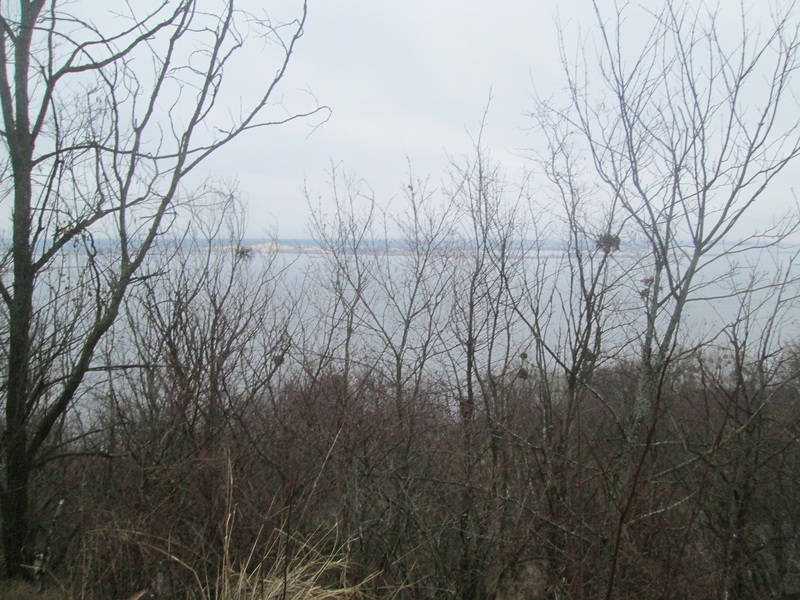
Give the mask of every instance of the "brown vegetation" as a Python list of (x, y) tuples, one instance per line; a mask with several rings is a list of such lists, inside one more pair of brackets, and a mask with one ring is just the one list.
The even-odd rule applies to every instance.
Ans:
[[(88, 227), (105, 216), (103, 206), (89, 206), (69, 236), (49, 216), (48, 189), (36, 210), (55, 252), (41, 257), (28, 221), (8, 258), (26, 281), (2, 284), (5, 381), (3, 528), (8, 576), (34, 580), (50, 593), (90, 600), (138, 597), (230, 599), (343, 598), (580, 599), (787, 598), (800, 593), (800, 428), (797, 279), (784, 245), (800, 227), (793, 214), (731, 246), (726, 236), (743, 225), (774, 178), (800, 154), (797, 112), (783, 112), (800, 47), (797, 30), (778, 18), (770, 35), (739, 40), (735, 53), (719, 42), (714, 18), (669, 1), (651, 17), (657, 33), (631, 64), (614, 52), (629, 8), (599, 23), (599, 72), (607, 95), (593, 105), (585, 73), (567, 62), (568, 106), (539, 102), (533, 117), (548, 146), (534, 158), (544, 182), (535, 189), (507, 184), (478, 137), (474, 155), (453, 163), (447, 185), (435, 191), (411, 176), (399, 211), (383, 213), (359, 182), (331, 172), (333, 215), (315, 214), (310, 227), (321, 252), (314, 257), (247, 251), (231, 195), (212, 192), (220, 213), (191, 212), (179, 244), (165, 241), (163, 216), (178, 206), (155, 193), (150, 202), (160, 211), (131, 243), (122, 197), (112, 227), (120, 244), (98, 254)], [(81, 232), (86, 235), (77, 265), (50, 261)], [(285, 45), (284, 67), (303, 25), (299, 20)], [(179, 12), (166, 21), (214, 16)], [(243, 120), (219, 144), (251, 127)], [(78, 271), (70, 290), (59, 277)], [(548, 235), (564, 242), (546, 249)]]

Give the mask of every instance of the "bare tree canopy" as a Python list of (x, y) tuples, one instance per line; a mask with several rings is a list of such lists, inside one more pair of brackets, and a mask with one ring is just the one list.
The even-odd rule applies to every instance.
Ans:
[[(316, 106), (297, 114), (275, 109), (275, 96), (303, 30), (307, 6), (299, 2), (294, 17), (286, 23), (273, 22), (261, 8), (246, 13), (231, 0), (168, 0), (115, 6), (107, 15), (96, 15), (97, 4), (23, 0), (4, 4), (0, 16), (0, 108), (2, 112), (2, 206), (12, 214), (11, 233), (0, 262), (0, 296), (2, 300), (2, 400), (5, 410), (3, 487), (0, 494), (7, 575), (19, 578), (30, 558), (28, 509), (30, 478), (51, 431), (73, 401), (91, 363), (99, 342), (114, 322), (130, 287), (149, 274), (141, 270), (148, 254), (177, 221), (179, 208), (185, 203), (214, 201), (213, 186), (187, 189), (185, 178), (209, 156), (245, 132), (326, 111)], [(230, 67), (250, 43), (263, 50), (263, 63), (250, 64), (250, 79), (258, 81), (258, 93), (239, 98), (232, 86)]]
[[(612, 221), (611, 230), (646, 248), (646, 259), (632, 272), (631, 291), (639, 287), (647, 327), (640, 333), (642, 368), (635, 420), (641, 422), (654, 400), (657, 375), (675, 346), (687, 302), (702, 295), (703, 275), (718, 258), (777, 244), (798, 231), (798, 215), (791, 211), (771, 221), (761, 218), (760, 205), (769, 200), (766, 193), (772, 181), (800, 155), (800, 124), (793, 84), (800, 57), (800, 33), (790, 8), (776, 9), (771, 27), (759, 28), (749, 21), (744, 3), (733, 28), (722, 22), (722, 14), (703, 4), (668, 1), (651, 13), (626, 2), (616, 11), (605, 11), (601, 3), (593, 2), (597, 25), (594, 36), (573, 52), (562, 46), (562, 59), (570, 101), (563, 109), (543, 99), (534, 114), (541, 130), (546, 133), (550, 149), (544, 163), (552, 181), (574, 198), (574, 190), (593, 185), (595, 208), (603, 207)], [(581, 162), (590, 170), (577, 174), (575, 165)], [(639, 35), (645, 22), (648, 35)]]

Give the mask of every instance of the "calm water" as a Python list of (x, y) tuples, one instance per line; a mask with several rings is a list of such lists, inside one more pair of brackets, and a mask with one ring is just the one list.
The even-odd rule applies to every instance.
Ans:
[[(546, 247), (537, 253), (510, 255), (501, 275), (499, 265), (488, 259), (480, 263), (472, 250), (430, 256), (422, 269), (418, 256), (402, 250), (325, 253), (308, 244), (297, 249), (283, 248), (277, 261), (286, 267), (275, 293), (291, 298), (294, 325), (302, 328), (307, 338), (340, 352), (349, 334), (353, 347), (377, 362), (395, 360), (398, 348), (413, 363), (426, 351), (436, 368), (451, 368), (463, 353), (470, 335), (488, 368), (497, 368), (535, 345), (531, 327), (538, 328), (547, 346), (556, 352), (565, 352), (586, 321), (586, 304), (582, 300), (578, 273), (558, 246)], [(774, 349), (797, 339), (800, 316), (797, 246), (776, 249), (712, 255), (695, 278), (680, 323), (678, 345), (728, 344), (732, 338), (748, 338), (752, 344), (768, 332), (767, 345)], [(645, 326), (645, 309), (652, 270), (640, 251), (615, 252), (599, 288), (605, 290), (597, 304), (602, 306), (602, 348), (606, 355), (631, 354), (638, 349)], [(665, 331), (675, 300), (662, 293), (663, 304), (658, 321), (659, 331)], [(682, 276), (682, 268), (673, 267), (673, 278)], [(597, 265), (585, 266), (589, 277)]]

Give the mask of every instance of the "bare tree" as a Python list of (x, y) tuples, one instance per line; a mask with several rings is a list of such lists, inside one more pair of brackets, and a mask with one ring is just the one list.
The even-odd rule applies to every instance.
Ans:
[[(534, 114), (537, 124), (548, 133), (547, 174), (567, 200), (578, 198), (569, 162), (584, 157), (591, 169), (582, 169), (582, 178), (602, 205), (613, 207), (608, 220), (586, 240), (592, 221), (568, 209), (566, 213), (580, 218), (569, 225), (573, 256), (570, 286), (575, 286), (578, 312), (571, 307), (567, 319), (578, 319), (567, 329), (578, 344), (569, 343), (567, 352), (550, 352), (568, 377), (581, 373), (573, 358), (589, 355), (593, 361), (608, 339), (608, 321), (591, 322), (598, 308), (613, 318), (635, 357), (636, 383), (625, 406), (603, 403), (625, 438), (624, 461), (609, 462), (606, 477), (616, 511), (608, 530), (610, 540), (604, 584), (606, 598), (615, 595), (626, 536), (633, 521), (648, 521), (637, 502), (651, 485), (648, 473), (656, 462), (662, 417), (666, 412), (678, 362), (710, 344), (737, 317), (735, 312), (703, 330), (689, 327), (691, 303), (717, 303), (758, 291), (753, 287), (725, 290), (724, 280), (742, 276), (735, 263), (786, 240), (798, 230), (798, 216), (790, 211), (773, 222), (760, 221), (759, 207), (768, 204), (773, 190), (783, 194), (775, 178), (800, 155), (800, 127), (794, 90), (799, 48), (798, 24), (789, 2), (772, 14), (772, 22), (759, 27), (741, 4), (737, 29), (722, 24), (727, 15), (713, 13), (705, 5), (668, 0), (659, 8), (638, 13), (633, 3), (623, 3), (607, 14), (595, 0), (596, 35), (581, 45), (573, 57), (562, 44), (562, 60), (568, 84), (569, 106), (563, 109), (541, 99)], [(627, 291), (626, 313), (636, 318), (618, 317), (608, 303), (610, 280)], [(789, 277), (763, 285), (784, 290), (796, 283)], [(657, 510), (667, 513), (680, 503), (675, 495)], [(612, 279), (593, 279), (609, 267)], [(575, 383), (585, 386), (591, 379), (581, 376)], [(616, 264), (618, 253), (627, 259), (626, 265)], [(594, 343), (603, 340), (602, 346), (587, 346), (581, 339)]]
[[(3, 127), (3, 199), (12, 213), (11, 238), (3, 256), (0, 292), (8, 322), (3, 332), (4, 360), (2, 393), (5, 412), (3, 443), (3, 487), (0, 491), (6, 576), (22, 578), (33, 551), (29, 489), (40, 451), (54, 427), (77, 397), (101, 339), (114, 323), (130, 287), (149, 275), (142, 268), (153, 245), (179, 218), (180, 207), (196, 195), (186, 187), (187, 177), (210, 156), (247, 131), (319, 113), (317, 105), (304, 112), (274, 114), (272, 99), (287, 69), (306, 20), (306, 4), (299, 3), (296, 17), (281, 26), (263, 14), (245, 13), (231, 0), (173, 0), (142, 6), (129, 4), (120, 18), (94, 21), (83, 12), (81, 4), (36, 0), (4, 4), (0, 13), (0, 105)], [(257, 95), (242, 100), (234, 111), (220, 105), (230, 86), (230, 70), (249, 41), (271, 41), (267, 62), (254, 77), (261, 81)]]
[[(346, 397), (350, 384), (350, 373), (365, 359), (363, 325), (365, 309), (365, 295), (372, 286), (375, 277), (369, 256), (374, 250), (375, 201), (368, 185), (363, 181), (342, 173), (334, 166), (331, 170), (331, 201), (336, 210), (329, 216), (320, 210), (313, 210), (310, 231), (326, 256), (319, 264), (310, 266), (309, 280), (318, 292), (309, 294), (313, 300), (312, 305), (318, 305), (318, 315), (311, 315), (311, 342), (322, 346), (315, 361), (306, 365), (310, 375), (316, 380), (332, 364), (337, 378), (341, 377), (342, 392)], [(311, 207), (311, 192), (306, 190), (306, 198)], [(324, 323), (321, 328), (315, 317)], [(324, 290), (327, 294), (319, 294), (318, 290)]]
[[(702, 298), (719, 273), (711, 267), (748, 250), (777, 243), (798, 228), (796, 215), (756, 228), (747, 225), (776, 176), (800, 155), (800, 129), (792, 87), (798, 62), (798, 28), (789, 8), (774, 13), (772, 26), (761, 31), (741, 13), (738, 34), (730, 34), (717, 13), (676, 0), (668, 0), (659, 11), (634, 16), (629, 4), (606, 16), (594, 1), (598, 34), (592, 49), (599, 54), (595, 68), (585, 46), (574, 61), (561, 49), (572, 105), (561, 112), (543, 103), (546, 112), (557, 112), (571, 125), (570, 134), (578, 133), (604, 192), (618, 205), (633, 249), (641, 246), (645, 263), (631, 271), (630, 290), (641, 295), (641, 320), (634, 335), (640, 347), (640, 375), (629, 432), (635, 438), (656, 400), (659, 377), (676, 348), (687, 304)], [(627, 42), (631, 22), (639, 27), (646, 18), (653, 33), (635, 52)], [(598, 72), (598, 86), (591, 81)]]
[(446, 357), (450, 385), (457, 394), (462, 431), (460, 466), (463, 483), (459, 507), (460, 563), (454, 578), (463, 597), (477, 597), (496, 586), (496, 574), (488, 572), (493, 556), (508, 556), (510, 561), (516, 560), (519, 549), (512, 543), (510, 528), (517, 505), (508, 498), (512, 475), (509, 427), (510, 417), (509, 393), (519, 369), (518, 349), (525, 346), (529, 335), (521, 325), (513, 294), (522, 278), (526, 263), (525, 237), (528, 226), (523, 209), (527, 199), (525, 186), (512, 185), (507, 181), (500, 165), (492, 160), (479, 135), (474, 145), (474, 154), (459, 162), (453, 161), (450, 168), (451, 186), (447, 192), (452, 198), (458, 220), (451, 278), (451, 317), (442, 332), (448, 351)]

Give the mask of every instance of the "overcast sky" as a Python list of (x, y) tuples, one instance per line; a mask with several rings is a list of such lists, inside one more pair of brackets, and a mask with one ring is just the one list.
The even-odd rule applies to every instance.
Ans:
[[(363, 179), (381, 206), (400, 194), (411, 163), (415, 174), (439, 188), (447, 173), (448, 157), (460, 158), (469, 153), (488, 105), (483, 139), (493, 158), (503, 164), (510, 182), (519, 182), (531, 164), (523, 156), (536, 142), (527, 113), (533, 108), (534, 89), (542, 96), (558, 95), (564, 86), (559, 54), (558, 24), (565, 30), (567, 49), (575, 49), (578, 38), (594, 31), (596, 20), (590, 0), (382, 0), (310, 0), (307, 24), (279, 96), (287, 110), (302, 110), (310, 106), (307, 90), (332, 110), (328, 122), (312, 131), (313, 121), (249, 133), (209, 161), (210, 173), (239, 179), (240, 190), (249, 207), (249, 237), (261, 237), (276, 229), (281, 238), (308, 237), (309, 210), (303, 193), (304, 185), (325, 205), (331, 164), (350, 176)], [(723, 0), (720, 6), (722, 27), (736, 29), (740, 6), (732, 0)], [(769, 1), (745, 2), (749, 23), (769, 16)], [(261, 60), (255, 55), (237, 90), (257, 82)], [(299, 4), (298, 0), (266, 4), (284, 18)], [(614, 0), (600, 0), (601, 10), (613, 11)], [(646, 39), (647, 30), (631, 32)]]
[[(560, 83), (556, 19), (559, 10), (564, 24), (575, 25), (575, 15), (557, 0), (520, 1), (516, 0), (406, 0), (399, 2), (364, 0), (311, 1), (308, 22), (282, 91), (287, 109), (308, 105), (304, 90), (311, 90), (319, 102), (333, 109), (328, 122), (312, 132), (308, 123), (296, 123), (280, 128), (252, 133), (215, 158), (210, 168), (217, 172), (236, 175), (250, 208), (250, 236), (259, 236), (275, 225), (281, 238), (306, 237), (308, 210), (303, 194), (304, 184), (324, 200), (331, 164), (336, 164), (351, 176), (362, 178), (372, 189), (377, 202), (384, 204), (400, 192), (411, 161), (415, 174), (437, 185), (445, 176), (449, 156), (460, 157), (469, 152), (488, 104), (484, 138), (494, 158), (502, 162), (512, 180), (519, 179), (526, 163), (521, 157), (530, 142), (529, 121), (524, 114), (531, 109), (534, 84), (539, 91), (553, 89)], [(574, 0), (570, 5), (589, 7), (589, 0)], [(584, 11), (589, 26), (593, 16)]]

